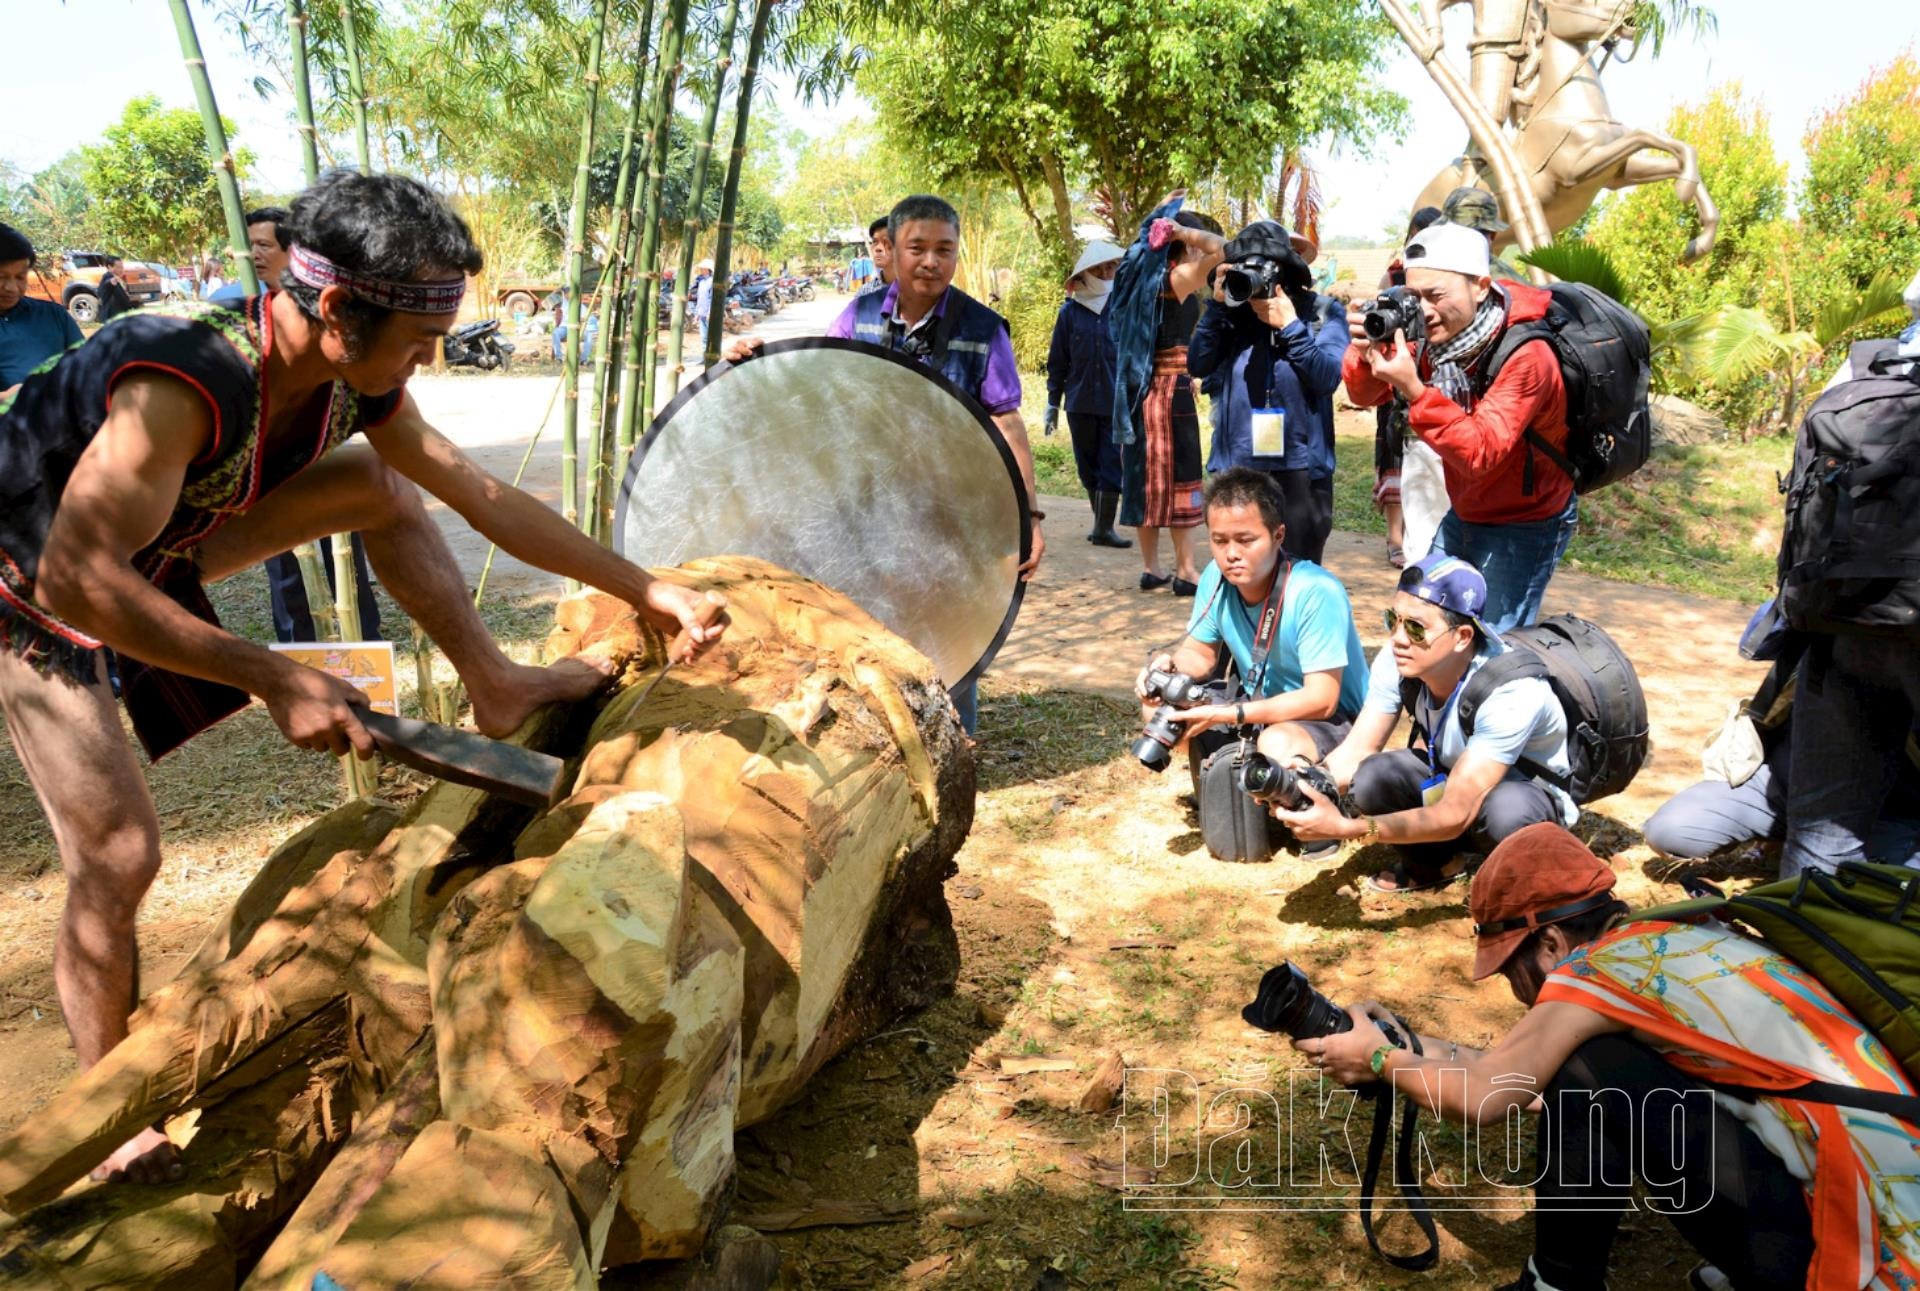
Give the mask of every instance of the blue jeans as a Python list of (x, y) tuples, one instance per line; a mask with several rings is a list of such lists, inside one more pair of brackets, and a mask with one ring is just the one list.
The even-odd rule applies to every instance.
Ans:
[(1536, 622), (1549, 580), (1566, 549), (1577, 524), (1577, 496), (1571, 498), (1562, 514), (1544, 520), (1495, 525), (1465, 523), (1450, 509), (1440, 523), (1433, 548), (1475, 565), (1486, 580), (1489, 598), (1481, 617), (1496, 633)]
[[(1793, 877), (1809, 866), (1832, 870), (1842, 862), (1868, 859), (1875, 828), (1894, 803), (1905, 743), (1920, 714), (1920, 652), (1910, 640), (1837, 636), (1831, 638), (1831, 659), (1822, 677), (1815, 658), (1805, 661), (1793, 703), (1790, 739), (1793, 774), (1786, 797), (1787, 833), (1781, 864), (1782, 877)], [(1870, 859), (1904, 861), (1907, 857), (1873, 855)]]

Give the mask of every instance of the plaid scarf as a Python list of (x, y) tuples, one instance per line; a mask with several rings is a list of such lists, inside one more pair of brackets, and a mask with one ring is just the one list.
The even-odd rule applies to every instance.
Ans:
[(1428, 355), (1432, 370), (1429, 382), (1462, 408), (1470, 410), (1474, 399), (1468, 371), (1502, 330), (1507, 313), (1505, 296), (1496, 286), (1480, 304), (1470, 324), (1447, 342), (1429, 346)]

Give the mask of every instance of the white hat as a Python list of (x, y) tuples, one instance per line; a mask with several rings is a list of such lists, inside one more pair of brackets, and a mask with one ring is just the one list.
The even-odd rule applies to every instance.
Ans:
[(1078, 276), (1089, 269), (1111, 262), (1123, 259), (1126, 253), (1124, 248), (1107, 241), (1097, 239), (1090, 242), (1074, 264), (1068, 279)]
[(1403, 252), (1403, 262), (1407, 270), (1422, 268), (1450, 271), (1476, 278), (1489, 277), (1491, 273), (1491, 250), (1485, 234), (1476, 229), (1443, 221), (1430, 226), (1410, 241)]

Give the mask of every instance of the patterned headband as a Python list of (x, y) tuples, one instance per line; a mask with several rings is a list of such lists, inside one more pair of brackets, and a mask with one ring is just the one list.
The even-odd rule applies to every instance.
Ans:
[(397, 282), (357, 273), (342, 267), (309, 248), (296, 244), (289, 251), (289, 270), (298, 281), (315, 288), (337, 286), (347, 289), (355, 297), (384, 308), (402, 312), (431, 314), (450, 313), (458, 310), (466, 288), (465, 276), (448, 280), (428, 282)]

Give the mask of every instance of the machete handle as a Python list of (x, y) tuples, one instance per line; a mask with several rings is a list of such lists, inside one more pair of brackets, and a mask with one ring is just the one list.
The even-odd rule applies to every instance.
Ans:
[[(712, 626), (724, 613), (728, 605), (727, 599), (723, 594), (710, 590), (704, 593), (701, 604), (695, 612), (695, 623), (703, 628)], [(669, 645), (666, 659), (671, 663), (682, 663), (692, 658), (697, 646), (686, 628), (682, 628)]]

